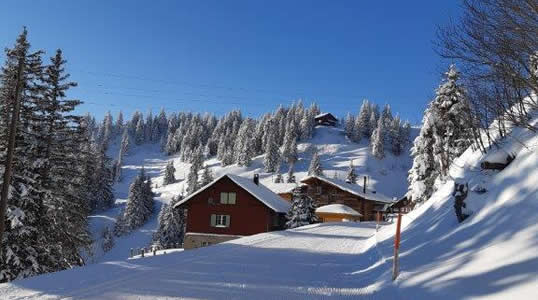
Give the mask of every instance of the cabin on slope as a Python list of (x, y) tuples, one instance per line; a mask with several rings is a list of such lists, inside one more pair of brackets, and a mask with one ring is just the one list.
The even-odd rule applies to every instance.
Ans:
[(361, 214), (360, 221), (372, 221), (376, 220), (377, 213), (384, 215), (388, 212), (388, 207), (394, 202), (390, 197), (371, 191), (369, 191), (357, 184), (353, 183), (349, 183), (343, 180), (331, 178), (327, 178), (322, 176), (309, 176), (300, 181), (306, 185), (306, 192), (314, 201), (316, 207), (333, 204), (342, 204)]
[(285, 226), (285, 216), (290, 207), (290, 203), (286, 201), (260, 183), (258, 173), (251, 179), (229, 174), (224, 174), (176, 204), (175, 208), (184, 209), (186, 213), (186, 232), (184, 242), (184, 249), (191, 249), (210, 245), (249, 235), (276, 230), (282, 230)]
[(315, 121), (317, 125), (336, 126), (338, 122), (337, 118), (335, 117), (330, 113), (323, 113), (314, 117)]

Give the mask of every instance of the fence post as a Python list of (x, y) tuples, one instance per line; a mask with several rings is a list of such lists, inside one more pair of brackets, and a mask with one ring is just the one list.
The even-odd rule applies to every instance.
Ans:
[(397, 222), (395, 240), (394, 249), (393, 270), (392, 280), (394, 281), (398, 276), (399, 274), (399, 252), (400, 240), (401, 220), (401, 213), (398, 213), (398, 217)]
[(141, 250), (141, 257), (143, 258), (145, 253), (145, 249), (143, 247)]

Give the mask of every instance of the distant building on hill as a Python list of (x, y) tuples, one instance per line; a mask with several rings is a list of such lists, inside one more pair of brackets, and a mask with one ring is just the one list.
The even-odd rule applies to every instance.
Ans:
[(330, 113), (323, 113), (318, 115), (314, 118), (317, 125), (336, 126), (339, 120)]
[(224, 174), (176, 204), (175, 208), (186, 209), (186, 232), (184, 242), (184, 248), (189, 249), (201, 247), (226, 241), (241, 237), (269, 231), (285, 229), (285, 216), (290, 207), (290, 203), (286, 201), (260, 183), (258, 173), (251, 179), (229, 174)]

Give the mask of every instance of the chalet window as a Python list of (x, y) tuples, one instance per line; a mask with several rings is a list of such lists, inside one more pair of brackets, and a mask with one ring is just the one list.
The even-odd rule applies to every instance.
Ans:
[(236, 193), (231, 192), (229, 193), (221, 192), (220, 195), (220, 203), (223, 204), (235, 204), (236, 202)]
[(230, 225), (230, 215), (222, 215), (212, 214), (211, 217), (210, 221), (212, 227), (229, 227)]
[(280, 218), (278, 214), (274, 214), (272, 218), (272, 220), (273, 226), (278, 227), (276, 226), (280, 226)]
[(316, 189), (317, 194), (322, 194), (322, 186), (317, 186)]

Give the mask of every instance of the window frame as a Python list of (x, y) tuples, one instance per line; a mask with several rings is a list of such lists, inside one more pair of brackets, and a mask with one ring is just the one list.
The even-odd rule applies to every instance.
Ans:
[[(229, 205), (235, 205), (237, 202), (237, 193), (235, 192), (221, 192), (220, 194), (220, 198), (219, 202), (220, 204)], [(233, 200), (233, 201), (231, 200), (232, 198)], [(234, 197), (231, 197), (232, 196)]]

